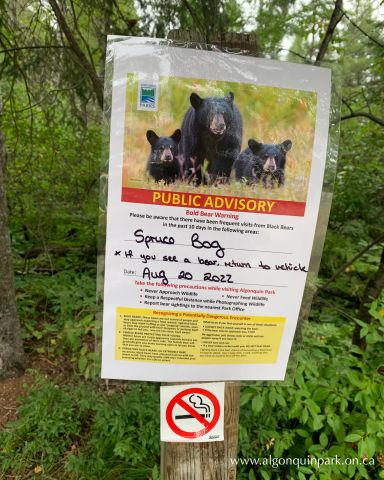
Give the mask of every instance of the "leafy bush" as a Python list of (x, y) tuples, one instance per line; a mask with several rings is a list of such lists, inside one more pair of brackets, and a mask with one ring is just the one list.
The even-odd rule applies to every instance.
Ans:
[[(332, 322), (308, 323), (305, 334), (306, 348), (299, 352), (299, 363), (292, 386), (276, 386), (261, 387), (256, 384), (242, 388), (239, 448), (239, 459), (274, 457), (328, 459), (337, 455), (339, 458), (366, 459), (367, 465), (323, 465), (318, 469), (311, 466), (266, 466), (238, 465), (238, 480), (271, 479), (309, 480), (368, 479), (384, 479), (384, 412), (382, 408), (384, 397), (383, 369), (384, 319), (384, 294), (372, 303), (370, 311), (374, 323), (364, 325), (360, 334), (366, 338), (368, 346), (366, 352), (350, 345), (353, 325), (345, 324), (335, 315)], [(4, 472), (27, 476), (30, 472), (41, 472), (40, 478), (89, 480), (98, 479), (159, 479), (159, 413), (158, 386), (134, 382), (125, 393), (113, 392), (109, 394), (98, 391), (95, 385), (88, 382), (73, 386), (61, 386), (39, 379), (19, 409), (20, 418), (0, 435), (2, 468)]]
[(0, 434), (0, 442), (2, 446), (0, 453), (1, 471), (7, 474), (20, 475), (22, 479), (39, 473), (41, 478), (97, 480), (111, 478), (115, 479), (141, 479), (156, 478), (159, 452), (159, 408), (158, 389), (155, 385), (136, 384), (124, 393), (101, 393), (94, 384), (86, 383), (73, 386), (59, 386), (39, 378), (19, 409), (20, 418)]
[[(95, 333), (99, 330), (100, 326), (96, 319), (96, 288), (94, 275), (83, 273), (77, 274), (71, 271), (64, 271), (52, 276), (32, 273), (27, 276), (18, 276), (16, 280), (19, 315), (23, 326), (23, 336), (27, 343), (34, 342), (33, 346), (38, 352), (55, 356), (66, 355), (73, 364), (75, 369), (87, 378), (98, 371), (99, 357), (94, 351)], [(36, 349), (36, 339), (39, 345)]]
[(353, 325), (339, 326), (332, 323), (308, 325), (306, 333), (307, 347), (299, 353), (299, 364), (292, 387), (273, 386), (266, 388), (251, 386), (244, 389), (241, 397), (240, 444), (240, 459), (273, 457), (302, 458), (309, 456), (319, 459), (327, 459), (337, 456), (342, 459), (365, 459), (367, 465), (323, 465), (318, 469), (306, 466), (254, 467), (250, 464), (239, 467), (239, 480), (270, 479), (308, 479), (335, 480), (347, 478), (362, 479), (375, 479), (384, 478), (384, 411), (382, 407), (384, 400), (383, 366), (384, 336), (384, 310), (383, 297), (372, 302), (371, 311), (376, 323), (364, 324), (360, 335), (366, 337), (368, 347), (365, 352), (350, 344)]

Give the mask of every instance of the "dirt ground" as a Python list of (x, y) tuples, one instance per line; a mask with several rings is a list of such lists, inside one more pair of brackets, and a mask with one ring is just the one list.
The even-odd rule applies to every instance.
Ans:
[[(48, 379), (54, 380), (59, 385), (71, 383), (74, 369), (68, 358), (64, 355), (52, 358), (48, 358), (41, 354), (34, 353), (26, 354), (26, 372), (21, 376), (0, 381), (0, 431), (4, 429), (7, 423), (17, 418), (17, 408), (20, 403), (20, 398), (28, 394), (28, 387), (32, 386), (34, 381), (34, 371)], [(131, 382), (112, 380), (111, 381), (98, 379), (97, 382), (100, 393), (112, 394), (114, 392), (123, 392), (130, 388)], [(0, 471), (0, 479), (2, 478)]]
[(17, 418), (17, 408), (19, 404), (19, 398), (27, 394), (27, 387), (33, 384), (33, 376), (30, 370), (35, 370), (47, 377), (56, 377), (62, 373), (62, 367), (59, 362), (53, 362), (45, 357), (44, 356), (30, 355), (27, 354), (26, 364), (27, 368), (26, 372), (21, 376), (0, 381), (0, 430), (4, 429), (6, 423)]
[(24, 394), (25, 394), (25, 385), (30, 385), (32, 381), (32, 378), (30, 374), (25, 374), (17, 378), (11, 378), (6, 380), (0, 381), (0, 431), (4, 428), (7, 422), (16, 418), (17, 414), (16, 410), (18, 403), (18, 398)]

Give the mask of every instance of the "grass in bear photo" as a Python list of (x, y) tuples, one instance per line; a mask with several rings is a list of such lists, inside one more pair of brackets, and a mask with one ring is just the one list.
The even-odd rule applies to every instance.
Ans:
[[(306, 201), (311, 164), (315, 130), (317, 95), (313, 92), (215, 80), (207, 80), (177, 77), (160, 77), (158, 87), (158, 111), (143, 111), (137, 109), (137, 101), (139, 80), (136, 74), (129, 74), (127, 79), (125, 123), (123, 177), (122, 187), (172, 190), (172, 191), (266, 198), (304, 202)], [(204, 133), (194, 131), (190, 132), (190, 112), (187, 114), (191, 106), (202, 115), (209, 115), (206, 111), (207, 97), (217, 97), (215, 108), (219, 114), (210, 120), (211, 132), (218, 132), (222, 139), (226, 134), (228, 138), (228, 151), (234, 152), (228, 157), (224, 154), (213, 159), (209, 158), (209, 148), (198, 153), (203, 160), (201, 170), (203, 179), (221, 169), (226, 172), (232, 170), (229, 182), (208, 184), (178, 179), (174, 182), (160, 180), (149, 174), (147, 166), (152, 149), (147, 137), (147, 132), (152, 131), (160, 138), (170, 138), (173, 133), (183, 125), (192, 136), (200, 135), (205, 142)], [(238, 171), (234, 172), (233, 165), (240, 152), (249, 151), (248, 143), (251, 139), (260, 144), (286, 145), (290, 140), (290, 147), (285, 156), (284, 183), (278, 186), (279, 182), (249, 181), (245, 175), (242, 181), (237, 181)], [(184, 168), (193, 172), (195, 156), (190, 163), (191, 139), (182, 138), (178, 146), (181, 153), (185, 151), (190, 164)], [(235, 112), (230, 121), (237, 122), (235, 127), (225, 125), (227, 103)], [(204, 124), (204, 119), (196, 118), (196, 124)], [(276, 168), (268, 159), (266, 163)]]

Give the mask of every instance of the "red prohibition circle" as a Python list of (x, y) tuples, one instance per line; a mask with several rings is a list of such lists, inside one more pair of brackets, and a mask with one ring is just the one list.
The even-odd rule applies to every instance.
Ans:
[[(172, 398), (166, 409), (166, 421), (173, 432), (184, 438), (197, 438), (205, 435), (214, 428), (218, 421), (220, 416), (220, 405), (218, 400), (213, 393), (205, 389), (196, 387), (193, 387), (182, 391)], [(178, 404), (183, 408), (185, 408), (186, 403), (183, 399), (184, 396), (190, 394), (201, 394), (207, 397), (212, 403), (214, 412), (212, 420), (209, 422), (190, 406), (188, 412), (204, 425), (204, 427), (196, 432), (192, 432), (184, 431), (175, 424), (173, 417), (173, 410), (176, 404)]]

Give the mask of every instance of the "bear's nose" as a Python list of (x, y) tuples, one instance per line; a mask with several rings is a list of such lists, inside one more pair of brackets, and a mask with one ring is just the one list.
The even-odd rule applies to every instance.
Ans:
[(225, 124), (223, 123), (219, 123), (217, 126), (217, 128), (221, 130), (225, 128)]
[(274, 157), (267, 157), (264, 164), (264, 171), (268, 171), (271, 172), (275, 171), (277, 168)]

